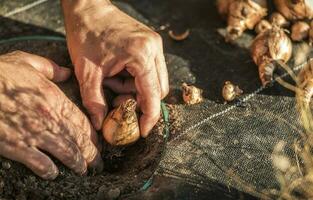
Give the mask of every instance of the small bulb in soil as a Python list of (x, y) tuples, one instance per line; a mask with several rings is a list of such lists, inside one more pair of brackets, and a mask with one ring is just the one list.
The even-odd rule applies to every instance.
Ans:
[(261, 19), (267, 15), (267, 1), (265, 0), (235, 0), (230, 3), (229, 7), (227, 32), (226, 37), (226, 41), (233, 41), (242, 35), (244, 31), (248, 29), (252, 30), (255, 26)]
[(274, 0), (275, 5), (277, 10), (288, 20), (293, 20), (291, 21), (302, 19), (312, 19), (313, 17), (313, 4), (312, 0)]
[(222, 95), (223, 97), (226, 102), (230, 102), (234, 100), (244, 92), (240, 89), (240, 88), (229, 81), (226, 81), (223, 88), (222, 93)]
[(272, 13), (269, 19), (269, 21), (271, 24), (275, 24), (275, 25), (285, 28), (289, 26), (290, 24), (290, 22), (281, 14), (277, 12), (273, 12), (275, 13)]
[(131, 144), (137, 141), (140, 137), (140, 132), (136, 110), (136, 101), (132, 99), (127, 100), (118, 107), (111, 111), (108, 115), (104, 122), (102, 130), (103, 135), (106, 141), (110, 144), (114, 146), (121, 146)]
[(290, 59), (292, 52), (292, 43), (291, 41), (282, 28), (274, 25), (273, 28), (258, 35), (254, 40), (251, 47), (251, 55), (259, 70), (259, 76), (263, 85), (267, 85), (269, 83), (273, 80), (273, 73), (275, 69), (275, 61), (281, 61), (285, 63)]
[(194, 86), (183, 83), (182, 85), (183, 95), (183, 99), (186, 104), (191, 105), (201, 103), (203, 100), (203, 95), (202, 97), (203, 90), (200, 89)]
[(303, 95), (301, 99), (306, 103), (310, 103), (310, 101), (313, 95), (313, 59), (310, 59), (307, 64), (300, 72), (298, 75), (298, 78), (300, 85), (299, 84), (300, 87), (303, 91)]
[(297, 42), (302, 41), (308, 38), (310, 29), (310, 25), (307, 23), (303, 21), (299, 21), (292, 25), (291, 30), (291, 38), (292, 40)]
[(272, 26), (269, 21), (265, 20), (261, 20), (256, 26), (255, 28), (255, 32), (258, 34), (266, 31), (272, 28)]

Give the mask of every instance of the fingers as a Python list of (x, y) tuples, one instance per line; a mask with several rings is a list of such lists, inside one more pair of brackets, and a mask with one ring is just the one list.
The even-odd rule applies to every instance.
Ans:
[(58, 175), (59, 172), (56, 166), (50, 158), (40, 151), (33, 147), (29, 147), (25, 144), (24, 143), (14, 144), (8, 144), (2, 141), (0, 141), (0, 155), (1, 155), (9, 159), (14, 160), (21, 163), (25, 165), (30, 169), (36, 174), (41, 177), (45, 179), (55, 179)]
[(87, 165), (78, 147), (75, 143), (68, 139), (67, 139), (61, 135), (55, 135), (48, 132), (45, 132), (40, 135), (40, 139), (38, 143), (37, 144), (38, 148), (39, 148), (46, 151), (50, 153), (58, 159), (64, 164), (75, 172), (82, 175), (86, 173), (87, 169)]
[(61, 82), (67, 80), (70, 76), (72, 71), (68, 68), (58, 66), (58, 65), (49, 59), (36, 55), (20, 51), (15, 51), (12, 55), (17, 57), (17, 59), (20, 59), (27, 63), (33, 67), (47, 78), (55, 82)]
[(161, 97), (162, 99), (166, 97), (169, 91), (169, 84), (168, 73), (164, 56), (162, 45), (161, 44), (161, 48), (159, 52), (156, 57), (155, 61), (156, 65), (156, 69), (158, 74), (158, 78), (160, 83), (161, 93)]
[(98, 171), (102, 171), (103, 167), (103, 164), (100, 153), (101, 146), (98, 141), (98, 137), (96, 133), (88, 119), (72, 102), (68, 100), (63, 106), (62, 115), (65, 118), (64, 121), (69, 127), (69, 131), (68, 133), (77, 145), (80, 151), (87, 163), (89, 167), (96, 169)]
[(155, 61), (152, 59), (146, 63), (146, 67), (144, 64), (138, 64), (134, 63), (127, 66), (127, 70), (135, 77), (135, 84), (137, 91), (137, 100), (140, 106), (142, 113), (143, 113), (140, 119), (140, 129), (142, 137), (147, 137), (150, 131), (159, 119), (160, 113), (160, 106), (161, 92), (158, 77), (155, 66)]
[(110, 88), (113, 92), (118, 93), (124, 93), (122, 94), (129, 93), (135, 93), (136, 91), (135, 83), (133, 78), (123, 79), (118, 78), (114, 77), (116, 78), (108, 78), (104, 79), (104, 86)]
[(101, 69), (95, 66), (91, 61), (83, 60), (76, 64), (79, 66), (76, 66), (75, 71), (80, 87), (80, 90), (84, 107), (86, 108), (90, 116), (91, 121), (96, 130), (100, 130), (103, 122), (108, 110), (107, 105), (102, 87), (103, 77)]

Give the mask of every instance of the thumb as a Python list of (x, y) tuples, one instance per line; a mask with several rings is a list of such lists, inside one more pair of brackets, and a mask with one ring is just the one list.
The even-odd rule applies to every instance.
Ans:
[(72, 71), (68, 68), (58, 66), (56, 63), (49, 59), (36, 55), (24, 52), (19, 51), (14, 54), (18, 54), (18, 58), (21, 59), (33, 67), (47, 78), (55, 82), (61, 82), (67, 80), (70, 76)]
[(75, 72), (80, 86), (80, 90), (83, 104), (89, 113), (90, 119), (93, 125), (96, 130), (100, 130), (108, 109), (102, 85), (103, 78), (102, 71), (91, 63), (87, 61), (83, 61), (76, 65), (75, 66)]

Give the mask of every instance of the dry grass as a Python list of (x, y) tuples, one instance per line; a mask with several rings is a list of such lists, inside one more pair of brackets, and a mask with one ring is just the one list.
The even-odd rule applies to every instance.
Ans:
[(296, 84), (295, 86), (290, 84), (279, 78), (276, 79), (280, 84), (296, 93), (297, 106), (302, 124), (304, 128), (304, 132), (300, 133), (302, 138), (297, 141), (294, 141), (293, 150), (294, 148), (295, 159), (292, 159), (285, 154), (283, 152), (285, 145), (284, 141), (277, 144), (272, 154), (272, 161), (277, 173), (276, 174), (277, 179), (280, 184), (280, 191), (274, 191), (279, 198), (277, 199), (286, 200), (296, 200), (313, 199), (313, 117), (310, 106), (308, 102), (304, 100), (303, 96), (303, 92), (301, 85), (298, 78), (290, 68), (284, 64), (280, 63), (280, 64), (289, 74), (294, 80)]

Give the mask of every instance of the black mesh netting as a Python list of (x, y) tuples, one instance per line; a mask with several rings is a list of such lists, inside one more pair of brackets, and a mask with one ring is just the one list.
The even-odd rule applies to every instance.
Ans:
[(247, 103), (244, 107), (230, 106), (220, 106), (208, 101), (201, 105), (189, 107), (185, 106), (178, 107), (178, 113), (183, 116), (182, 123), (182, 131), (169, 142), (168, 142), (166, 155), (159, 165), (158, 173), (162, 175), (182, 179), (187, 182), (202, 187), (207, 187), (207, 183), (211, 183), (213, 180), (231, 187), (258, 195), (257, 192), (268, 192), (274, 188), (278, 189), (278, 185), (272, 165), (271, 155), (275, 146), (281, 141), (285, 141), (288, 144), (286, 149), (289, 156), (295, 160), (292, 148), (295, 139), (299, 137), (302, 130), (301, 126), (298, 121), (298, 115), (296, 111), (294, 98), (286, 97), (275, 97), (260, 95), (254, 95)]

